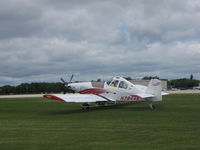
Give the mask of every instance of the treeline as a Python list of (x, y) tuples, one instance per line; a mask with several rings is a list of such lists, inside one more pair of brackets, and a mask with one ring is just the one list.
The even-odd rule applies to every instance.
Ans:
[(198, 80), (189, 79), (185, 78), (180, 79), (172, 80), (168, 81), (168, 87), (170, 88), (185, 89), (191, 89), (196, 86), (199, 86), (200, 81)]
[(12, 86), (8, 85), (0, 87), (0, 93), (1, 95), (16, 94), (33, 94), (50, 93), (59, 93), (63, 92), (65, 87), (64, 84), (59, 82), (55, 83), (49, 83), (44, 82), (40, 83), (24, 83), (17, 86)]
[[(17, 86), (12, 86), (8, 85), (0, 87), (0, 95), (19, 94), (35, 94), (52, 93), (60, 93), (64, 92), (65, 88), (64, 84), (59, 82), (54, 83), (50, 83), (42, 82), (40, 83), (23, 83)], [(195, 80), (192, 78), (188, 79), (186, 78), (171, 80), (161, 79), (158, 77), (157, 76), (153, 77), (149, 76), (151, 77), (144, 77), (143, 80), (158, 79), (167, 81), (168, 87), (169, 89), (173, 88), (182, 89), (191, 89), (196, 86), (199, 86), (200, 81), (199, 80)], [(129, 77), (126, 77), (126, 79), (130, 80), (133, 78)], [(100, 79), (99, 81), (101, 81)]]

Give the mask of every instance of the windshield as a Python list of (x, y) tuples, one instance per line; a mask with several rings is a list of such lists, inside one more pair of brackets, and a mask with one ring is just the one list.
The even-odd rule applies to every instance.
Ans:
[(119, 82), (119, 80), (113, 80), (109, 85), (113, 87), (117, 87), (117, 86)]

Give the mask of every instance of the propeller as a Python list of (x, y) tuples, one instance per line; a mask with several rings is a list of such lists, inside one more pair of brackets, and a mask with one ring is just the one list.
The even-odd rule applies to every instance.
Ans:
[(62, 78), (59, 79), (64, 83), (65, 87), (63, 94), (64, 92), (64, 94), (69, 93), (75, 93), (75, 91), (71, 89), (71, 87), (67, 85), (70, 83), (72, 83), (72, 78), (73, 80), (74, 75), (72, 74), (70, 79), (69, 82), (67, 82)]

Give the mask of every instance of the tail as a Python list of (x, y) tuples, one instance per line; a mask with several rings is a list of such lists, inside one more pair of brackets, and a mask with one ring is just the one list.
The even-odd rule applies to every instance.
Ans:
[(145, 93), (155, 95), (152, 99), (152, 101), (162, 101), (162, 84), (160, 83), (162, 83), (160, 80), (156, 79), (151, 79), (149, 83)]

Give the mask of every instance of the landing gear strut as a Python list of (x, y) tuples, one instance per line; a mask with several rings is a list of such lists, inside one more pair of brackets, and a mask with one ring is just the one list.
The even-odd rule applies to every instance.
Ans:
[(156, 108), (153, 104), (149, 103), (151, 104), (148, 104), (150, 108), (151, 109), (155, 109)]

